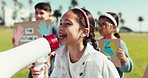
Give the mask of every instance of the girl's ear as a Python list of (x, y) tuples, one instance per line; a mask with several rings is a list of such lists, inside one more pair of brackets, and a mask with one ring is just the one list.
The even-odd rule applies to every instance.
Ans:
[(84, 28), (83, 32), (81, 36), (82, 37), (83, 37), (87, 36), (88, 38), (89, 34), (89, 28)]
[(87, 35), (83, 34), (82, 33), (81, 37), (85, 37)]
[(113, 31), (115, 32), (117, 28), (117, 26), (113, 26)]

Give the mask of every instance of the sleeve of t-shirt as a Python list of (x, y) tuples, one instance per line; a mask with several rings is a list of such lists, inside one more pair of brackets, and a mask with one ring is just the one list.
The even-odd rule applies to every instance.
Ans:
[(133, 67), (133, 62), (128, 53), (128, 49), (126, 45), (122, 39), (121, 41), (121, 49), (123, 49), (128, 60), (128, 62), (124, 63), (121, 64), (121, 66), (120, 70), (123, 72), (128, 72), (132, 71)]

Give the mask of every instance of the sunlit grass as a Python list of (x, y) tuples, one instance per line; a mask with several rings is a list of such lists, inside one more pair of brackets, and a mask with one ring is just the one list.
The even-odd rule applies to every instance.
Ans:
[(128, 47), (129, 51), (129, 53), (131, 57), (133, 60), (134, 64), (134, 68), (132, 72), (125, 75), (126, 78), (142, 78), (145, 70), (148, 63), (148, 55), (147, 50), (148, 52), (147, 48), (148, 50), (148, 34), (140, 34), (136, 33), (136, 34), (131, 33), (127, 34), (125, 33), (120, 35), (124, 38), (123, 39), (126, 43)]
[[(128, 73), (125, 74), (125, 78), (142, 78), (143, 75), (147, 64), (148, 64), (148, 58), (147, 60), (148, 55), (147, 50), (148, 52), (147, 48), (148, 50), (148, 34), (131, 33), (130, 33), (120, 33), (121, 37), (125, 42), (129, 50), (129, 54), (132, 59), (134, 63), (134, 68), (132, 72)], [(0, 27), (0, 52), (3, 51), (13, 48), (12, 41), (13, 30), (10, 28), (6, 28)], [(28, 76), (28, 72), (29, 72), (28, 68), (25, 68), (21, 70), (15, 74), (12, 78), (27, 78)], [(99, 33), (97, 32), (95, 32), (96, 36), (96, 39), (99, 38)]]
[[(8, 28), (0, 27), (0, 52), (5, 51), (9, 49), (13, 48), (12, 42), (12, 38), (13, 32), (12, 28)], [(23, 68), (23, 69), (16, 73), (12, 78), (28, 78), (28, 72), (29, 72), (28, 68)], [(8, 64), (7, 66), (9, 66)], [(26, 58), (27, 58), (27, 57), (26, 56)], [(6, 59), (7, 59), (7, 58), (6, 57)], [(10, 58), (10, 60), (11, 60), (11, 59)], [(8, 71), (9, 71), (9, 70), (8, 69)]]
[(11, 28), (6, 28), (2, 27), (1, 29), (0, 27), (0, 51), (8, 50), (9, 49), (13, 47), (12, 42), (12, 34), (13, 36), (12, 32), (13, 33)]

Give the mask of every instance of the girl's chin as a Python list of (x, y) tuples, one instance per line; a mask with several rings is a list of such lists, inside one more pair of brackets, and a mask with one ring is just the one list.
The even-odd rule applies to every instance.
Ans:
[(67, 37), (63, 38), (59, 38), (59, 41), (61, 45), (65, 45), (65, 42), (67, 42)]
[(64, 41), (63, 40), (59, 40), (60, 44), (63, 45), (64, 45)]

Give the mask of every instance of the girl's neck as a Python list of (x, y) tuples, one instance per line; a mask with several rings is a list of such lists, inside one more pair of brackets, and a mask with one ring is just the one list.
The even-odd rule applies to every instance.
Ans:
[(70, 59), (72, 63), (74, 63), (78, 61), (80, 59), (84, 52), (85, 48), (86, 47), (82, 44), (77, 44), (73, 45), (69, 45), (68, 47)]

